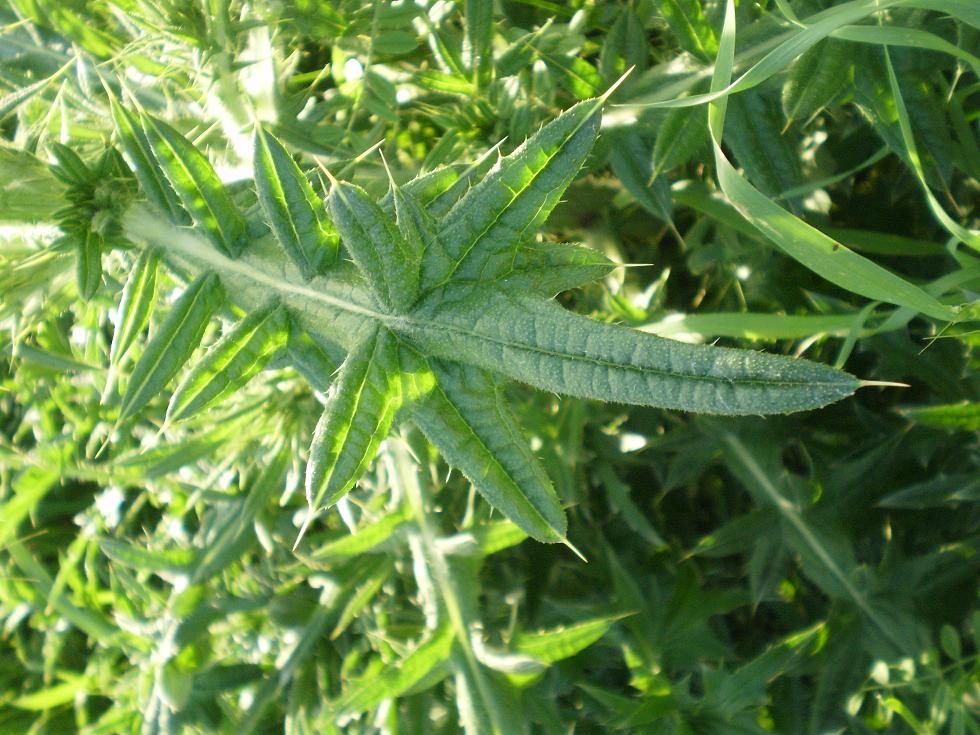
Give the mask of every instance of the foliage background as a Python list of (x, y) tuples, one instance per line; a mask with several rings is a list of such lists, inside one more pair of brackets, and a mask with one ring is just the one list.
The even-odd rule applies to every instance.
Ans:
[[(978, 732), (978, 391), (976, 337), (965, 320), (950, 325), (905, 307), (872, 302), (813, 273), (775, 248), (719, 195), (704, 106), (671, 109), (640, 105), (706, 91), (721, 34), (725, 4), (694, 1), (430, 3), (15, 0), (0, 10), (0, 114), (3, 220), (50, 219), (59, 187), (16, 150), (48, 160), (52, 143), (65, 143), (90, 162), (115, 143), (101, 77), (123, 78), (141, 104), (191, 136), (230, 184), (250, 176), (247, 128), (254, 110), (307, 166), (318, 161), (380, 195), (388, 184), (376, 144), (400, 181), (443, 164), (472, 161), (496, 143), (509, 150), (574, 101), (597, 95), (633, 67), (607, 108), (599, 144), (544, 232), (547, 240), (584, 242), (630, 267), (561, 298), (574, 310), (678, 338), (808, 356), (868, 379), (907, 382), (908, 389), (869, 388), (827, 409), (777, 418), (719, 419), (563, 399), (513, 386), (510, 395), (569, 512), (569, 537), (590, 561), (583, 563), (562, 546), (531, 542), (487, 507), (416, 435), (390, 441), (366, 481), (291, 550), (305, 506), (298, 485), (319, 399), (289, 367), (273, 365), (217, 412), (157, 436), (165, 404), (99, 452), (111, 428), (100, 406), (117, 297), (132, 262), (124, 247), (102, 254), (102, 286), (87, 300), (79, 298), (70, 250), (50, 227), (6, 226), (1, 249), (0, 555), (0, 730), (7, 732), (459, 732)], [(980, 277), (978, 259), (935, 217), (915, 169), (958, 226), (975, 225), (980, 164), (976, 9), (950, 2), (890, 8), (860, 26), (911, 30), (900, 44), (829, 38), (729, 101), (723, 148), (760, 192), (950, 306), (974, 302)], [(737, 7), (736, 74), (805, 21), (834, 2), (742, 3)], [(462, 646), (426, 634), (432, 608), (456, 594), (477, 661), (459, 664)], [(408, 446), (421, 464), (422, 505), (412, 500)], [(907, 111), (913, 149), (887, 71), (890, 62)], [(170, 280), (159, 289), (164, 301), (179, 284)]]

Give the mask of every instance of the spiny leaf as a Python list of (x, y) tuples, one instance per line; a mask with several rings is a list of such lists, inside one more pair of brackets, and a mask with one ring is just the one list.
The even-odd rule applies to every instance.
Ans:
[(438, 236), (445, 252), (426, 250), (423, 262), (423, 283), (426, 289), (441, 284), (451, 277), (459, 279), (491, 279), (506, 274), (513, 265), (517, 246), (541, 226), (578, 172), (593, 144), (599, 129), (601, 100), (588, 100), (574, 106), (549, 123), (503, 160), (486, 176), (466, 193), (448, 214)]
[(110, 107), (120, 140), (126, 153), (133, 165), (137, 179), (147, 199), (164, 212), (177, 224), (190, 224), (190, 218), (179, 202), (177, 195), (155, 159), (152, 147), (137, 119), (118, 103), (113, 95), (109, 95)]
[(207, 158), (180, 133), (162, 121), (144, 115), (142, 119), (143, 128), (157, 161), (179, 197), (184, 207), (192, 216), (196, 225), (221, 252), (233, 259), (241, 253), (247, 242), (247, 225)]
[(402, 311), (410, 307), (417, 297), (419, 281), (419, 253), (413, 250), (401, 234), (397, 226), (361, 188), (345, 182), (334, 182), (328, 201), (331, 215), (345, 245), (358, 268), (386, 308)]
[(394, 340), (387, 330), (379, 327), (356, 347), (342, 365), (314, 434), (306, 474), (306, 493), (311, 509), (317, 509), (325, 502), (332, 506), (353, 487), (374, 457), (381, 442), (386, 436), (400, 404), (400, 387), (398, 377), (398, 360)]
[[(559, 501), (549, 478), (529, 448), (528, 441), (518, 426), (500, 388), (487, 372), (433, 360), (432, 367), (437, 381), (427, 396), (413, 405), (411, 417), (450, 465), (459, 469), (489, 502), (530, 535), (540, 541), (553, 542), (564, 540), (566, 531), (566, 520)], [(403, 349), (407, 365), (420, 358)]]
[(323, 207), (306, 178), (286, 149), (275, 137), (260, 126), (256, 126), (254, 158), (253, 164), (259, 201), (276, 238), (308, 281), (336, 261), (340, 238), (326, 217)]
[(101, 286), (102, 278), (102, 238), (90, 230), (77, 238), (75, 242), (76, 276), (76, 281), (80, 297), (86, 301), (92, 298)]
[(675, 342), (624, 327), (600, 323), (567, 311), (554, 302), (519, 293), (480, 285), (470, 289), (454, 288), (436, 293), (411, 316), (391, 324), (428, 354), (493, 370), (544, 390), (600, 400), (718, 414), (750, 414), (783, 413), (822, 406), (852, 394), (860, 384), (853, 376), (817, 363), (747, 351)]
[(194, 350), (199, 344), (208, 323), (222, 297), (222, 290), (217, 276), (213, 273), (204, 273), (186, 288), (148, 344), (134, 368), (121, 405), (118, 423), (122, 422), (137, 412), (165, 387), (187, 361)]
[(285, 310), (275, 303), (249, 314), (209, 349), (183, 380), (171, 398), (166, 415), (168, 421), (181, 421), (222, 400), (249, 382), (285, 344), (287, 336), (287, 323)]
[(531, 291), (550, 298), (562, 292), (602, 279), (616, 267), (615, 263), (593, 248), (573, 243), (540, 242), (522, 246), (518, 249), (513, 270), (501, 281), (509, 288)]
[(148, 322), (156, 297), (159, 257), (155, 249), (149, 248), (142, 251), (124, 286), (120, 303), (117, 312), (116, 323), (109, 355), (110, 368), (119, 364)]
[(304, 330), (291, 323), (289, 330), (286, 348), (289, 361), (293, 366), (310, 384), (315, 390), (325, 393), (329, 388), (331, 376), (336, 372), (337, 366), (327, 355), (319, 344)]

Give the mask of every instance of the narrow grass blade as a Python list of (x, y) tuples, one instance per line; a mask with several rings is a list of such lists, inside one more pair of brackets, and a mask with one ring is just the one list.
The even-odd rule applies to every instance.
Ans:
[(283, 145), (272, 134), (256, 126), (253, 167), (259, 202), (276, 238), (307, 280), (322, 272), (335, 262), (339, 246), (339, 237), (326, 215), (323, 204), (317, 197), (307, 179)]
[(980, 231), (969, 229), (960, 225), (951, 218), (942, 207), (929, 187), (915, 141), (907, 109), (886, 47), (884, 51), (886, 68), (900, 128), (908, 159), (912, 165), (913, 171), (926, 197), (930, 210), (936, 218), (952, 235), (971, 247), (980, 251)]
[(333, 505), (351, 489), (372, 461), (382, 440), (386, 437), (400, 404), (400, 388), (396, 347), (392, 336), (385, 329), (378, 329), (353, 350), (343, 364), (315, 431), (306, 472), (306, 493), (311, 510)]
[(481, 286), (459, 295), (447, 295), (430, 308), (421, 308), (411, 320), (399, 320), (397, 328), (429, 354), (499, 372), (544, 390), (594, 399), (715, 414), (754, 414), (783, 413), (819, 407), (853, 394), (860, 383), (848, 374), (820, 364), (773, 355), (671, 341), (620, 326), (604, 324), (567, 311), (552, 301)]
[(207, 158), (180, 133), (162, 121), (144, 115), (142, 119), (143, 128), (156, 159), (173, 188), (177, 193), (184, 207), (191, 215), (195, 223), (219, 251), (232, 258), (237, 257), (247, 244), (247, 225)]
[(186, 363), (194, 350), (198, 346), (212, 315), (224, 296), (217, 276), (212, 273), (205, 273), (187, 287), (148, 344), (134, 368), (122, 402), (117, 423), (121, 423), (136, 413), (158, 394)]
[[(721, 146), (728, 100), (723, 97), (710, 105), (709, 124), (718, 178), (723, 192), (743, 216), (778, 248), (816, 273), (842, 288), (870, 299), (912, 308), (934, 318), (948, 320), (954, 318), (954, 310), (942, 304), (919, 288), (854, 252), (791, 214), (756, 189), (731, 165)], [(728, 90), (734, 55), (734, 10), (726, 18), (726, 30), (723, 34), (712, 82), (712, 91)]]
[(287, 339), (287, 317), (284, 309), (277, 305), (270, 305), (247, 316), (210, 348), (185, 377), (171, 398), (166, 415), (167, 421), (181, 421), (221, 401), (243, 386), (263, 368), (267, 362), (283, 348)]

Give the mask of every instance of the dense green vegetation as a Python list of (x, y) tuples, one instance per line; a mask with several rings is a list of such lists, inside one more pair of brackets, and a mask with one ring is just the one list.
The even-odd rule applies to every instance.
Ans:
[(969, 0), (637, 0), (633, 1), (7, 0), (0, 20), (0, 733), (767, 733), (980, 733), (980, 395), (976, 325), (980, 287), (980, 7)]

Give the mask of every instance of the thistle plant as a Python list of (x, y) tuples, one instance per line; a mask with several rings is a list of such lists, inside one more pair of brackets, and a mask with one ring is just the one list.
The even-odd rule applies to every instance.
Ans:
[[(13, 704), (12, 728), (85, 732), (433, 732), (506, 735), (543, 731), (822, 732), (849, 722), (880, 731), (918, 718), (911, 708), (930, 700), (932, 727), (971, 722), (976, 670), (968, 621), (976, 441), (953, 453), (931, 434), (905, 452), (904, 435), (976, 427), (976, 378), (968, 373), (978, 234), (965, 199), (976, 183), (974, 88), (956, 85), (976, 72), (975, 11), (952, 0), (853, 0), (847, 3), (594, 3), (546, 18), (547, 3), (97, 2), (15, 1), (0, 13), (0, 200), (4, 382), (0, 399), (0, 546), (5, 546), (0, 615), (28, 682), (0, 666), (0, 702)], [(916, 217), (917, 240), (830, 222), (831, 203), (858, 199), (862, 171), (880, 182), (886, 156), (909, 177), (894, 193)], [(932, 549), (920, 550), (902, 511), (965, 504)], [(960, 156), (945, 156), (941, 123), (916, 136), (928, 115), (911, 98), (943, 105)], [(885, 141), (855, 170), (825, 172), (848, 142)], [(941, 613), (920, 613), (908, 580), (950, 592)], [(895, 406), (897, 391), (855, 391), (902, 382), (937, 405)], [(856, 488), (879, 462), (910, 487)], [(914, 72), (910, 48), (948, 61), (933, 78)], [(922, 361), (898, 335), (936, 342)], [(745, 561), (744, 585), (733, 582), (729, 554)], [(46, 535), (18, 540), (30, 523)], [(783, 727), (805, 707), (808, 723)], [(757, 612), (771, 627), (756, 637)]]

